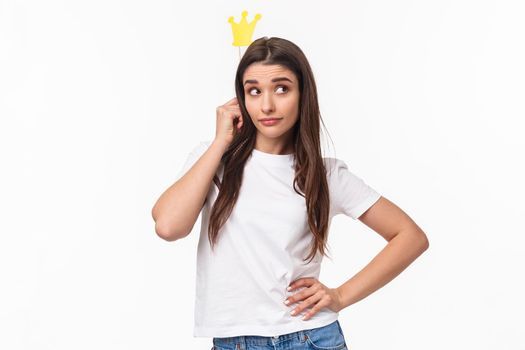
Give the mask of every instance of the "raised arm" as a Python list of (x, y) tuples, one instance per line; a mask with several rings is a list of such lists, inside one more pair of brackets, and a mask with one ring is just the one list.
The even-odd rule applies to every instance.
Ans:
[(155, 222), (155, 231), (162, 238), (168, 241), (173, 241), (187, 236), (191, 231), (196, 221), (203, 206), (214, 176), (218, 168), (222, 156), (227, 147), (226, 143), (214, 140), (209, 147), (189, 170), (178, 180), (165, 191), (156, 202), (152, 210), (152, 216)]
[(233, 140), (237, 130), (241, 129), (243, 124), (242, 117), (237, 99), (233, 98), (221, 106), (217, 107), (216, 114), (216, 134), (215, 138), (208, 148), (185, 174), (165, 191), (156, 202), (152, 210), (152, 216), (155, 222), (155, 230), (158, 236), (168, 241), (173, 241), (187, 236), (191, 231), (197, 219), (202, 208), (214, 177), (219, 166), (222, 156)]

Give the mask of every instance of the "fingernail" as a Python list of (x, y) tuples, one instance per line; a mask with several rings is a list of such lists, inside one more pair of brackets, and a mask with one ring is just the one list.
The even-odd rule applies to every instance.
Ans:
[(284, 304), (288, 305), (289, 304), (289, 300), (285, 300), (284, 303)]
[(291, 290), (291, 286), (290, 285), (287, 289), (287, 291), (290, 291)]
[(293, 315), (296, 313), (295, 309), (294, 311), (293, 309), (290, 314)]

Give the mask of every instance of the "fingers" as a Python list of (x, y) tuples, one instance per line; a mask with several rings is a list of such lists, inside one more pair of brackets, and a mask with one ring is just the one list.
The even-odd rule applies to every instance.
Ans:
[(299, 315), (302, 311), (313, 305), (313, 307), (308, 311), (307, 312), (302, 319), (305, 320), (307, 316), (311, 316), (310, 317), (316, 313), (324, 306), (325, 302), (323, 301), (323, 297), (318, 294), (314, 294), (305, 300), (298, 306), (289, 313), (293, 316)]
[(236, 96), (228, 101), (224, 104), (216, 108), (216, 138), (228, 142), (226, 143), (231, 143), (235, 137), (238, 131), (242, 128), (243, 124), (243, 120), (242, 115)]
[(225, 106), (229, 106), (238, 105), (238, 102), (237, 97), (235, 97), (233, 98), (226, 103)]
[(325, 306), (329, 304), (322, 299), (318, 302), (308, 311), (306, 313), (303, 317), (302, 320), (307, 320), (314, 316), (317, 313)]
[(240, 109), (240, 107), (236, 106), (229, 106), (224, 108), (231, 113), (230, 115), (232, 116), (232, 120), (238, 119), (237, 126), (236, 124), (237, 129), (240, 129), (242, 127), (243, 121), (242, 115)]
[(290, 291), (295, 289), (301, 286), (308, 286), (313, 284), (314, 282), (315, 284), (316, 279), (312, 277), (303, 277), (291, 282), (287, 290)]
[(237, 124), (237, 129), (241, 129), (242, 125), (243, 125), (242, 116), (240, 116)]
[(304, 287), (304, 289), (289, 297), (284, 301), (285, 305), (292, 306), (296, 301), (300, 303), (289, 313), (293, 316), (299, 315), (304, 310), (311, 306), (313, 306), (304, 316), (301, 320), (305, 320), (309, 319), (318, 312), (323, 307), (330, 304), (332, 299), (326, 289), (326, 287), (315, 278), (301, 278), (292, 282), (290, 285), (289, 291)]
[(294, 295), (287, 298), (284, 303), (287, 305), (291, 305), (298, 301), (300, 301), (316, 292), (314, 289), (310, 288), (305, 288), (298, 292), (294, 294)]

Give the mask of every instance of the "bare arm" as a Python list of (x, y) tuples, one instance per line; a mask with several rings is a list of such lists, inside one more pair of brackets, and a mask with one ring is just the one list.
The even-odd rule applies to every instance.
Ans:
[(388, 243), (364, 268), (342, 285), (336, 288), (339, 293), (343, 308), (353, 304), (369, 295), (383, 286), (396, 277), (429, 247), (429, 240), (421, 228), (400, 208), (385, 197), (381, 197), (375, 204), (359, 217), (359, 220), (383, 237)]
[(186, 173), (165, 191), (156, 202), (152, 210), (152, 216), (155, 223), (155, 230), (158, 236), (168, 241), (173, 241), (187, 236), (191, 231), (200, 213), (223, 154), (227, 150), (238, 130), (242, 128), (243, 122), (237, 98), (234, 97), (222, 106), (217, 107), (216, 114), (216, 134), (215, 138), (208, 148)]
[(203, 206), (214, 176), (220, 164), (221, 158), (227, 148), (228, 144), (219, 140), (215, 139), (206, 151), (186, 173), (163, 193), (155, 204), (152, 210), (152, 216), (155, 222), (155, 231), (162, 238), (168, 241), (173, 241), (187, 236), (191, 231), (196, 221)]

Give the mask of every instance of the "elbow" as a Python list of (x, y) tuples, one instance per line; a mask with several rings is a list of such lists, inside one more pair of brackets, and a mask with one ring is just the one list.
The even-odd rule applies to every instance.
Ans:
[(421, 250), (422, 252), (426, 251), (429, 247), (429, 240), (426, 234), (422, 231), (420, 232), (421, 244)]
[(164, 240), (170, 242), (186, 237), (189, 233), (190, 232), (183, 231), (179, 231), (171, 229), (165, 225), (162, 224), (157, 221), (155, 224), (155, 231), (158, 236)]
[(170, 242), (185, 237), (187, 233), (175, 230), (169, 225), (163, 221), (161, 219), (157, 209), (156, 205), (152, 208), (151, 215), (155, 223), (155, 233), (161, 238), (166, 241)]
[(157, 222), (158, 220), (158, 216), (159, 216), (158, 214), (157, 205), (155, 204), (152, 209), (151, 212), (152, 220), (153, 218), (154, 222)]
[(417, 251), (421, 254), (426, 251), (429, 247), (429, 240), (426, 234), (418, 227), (400, 231), (409, 239), (411, 243), (410, 243), (414, 250)]
[(413, 233), (413, 239), (416, 245), (418, 246), (421, 253), (425, 252), (429, 247), (429, 240), (427, 236), (423, 230), (416, 224), (411, 230), (409, 231)]
[(429, 245), (429, 241), (427, 237), (426, 239), (426, 243), (425, 248), (426, 251), (428, 249), (430, 244)]

